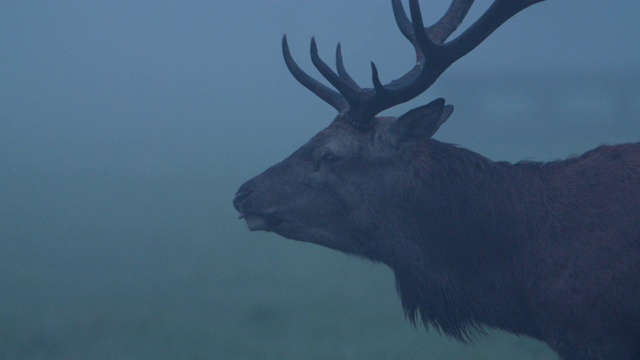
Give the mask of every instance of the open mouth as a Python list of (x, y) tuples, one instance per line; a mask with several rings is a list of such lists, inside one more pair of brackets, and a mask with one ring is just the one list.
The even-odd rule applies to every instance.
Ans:
[(239, 219), (244, 219), (250, 231), (257, 231), (261, 230), (266, 231), (271, 231), (283, 222), (282, 219), (273, 214), (239, 214)]

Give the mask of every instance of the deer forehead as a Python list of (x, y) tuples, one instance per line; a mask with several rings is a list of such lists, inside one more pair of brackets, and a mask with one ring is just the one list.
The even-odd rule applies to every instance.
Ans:
[(358, 152), (362, 147), (361, 141), (348, 132), (340, 131), (334, 131), (318, 138), (315, 142), (315, 151), (321, 154), (326, 153), (331, 153), (342, 156), (346, 156)]

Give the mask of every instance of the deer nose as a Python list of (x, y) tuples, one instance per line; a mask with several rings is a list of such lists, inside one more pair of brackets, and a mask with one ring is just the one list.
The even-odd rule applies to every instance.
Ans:
[(244, 190), (240, 189), (235, 195), (233, 200), (233, 204), (236, 210), (237, 210), (242, 213), (241, 209), (241, 205), (244, 201), (252, 192), (251, 190)]

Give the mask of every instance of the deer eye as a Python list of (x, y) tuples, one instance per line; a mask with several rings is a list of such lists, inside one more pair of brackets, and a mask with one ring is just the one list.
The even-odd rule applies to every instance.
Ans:
[(338, 162), (340, 159), (341, 158), (337, 155), (333, 153), (325, 153), (321, 158), (321, 162), (323, 162), (323, 163), (331, 166)]
[(320, 170), (320, 168), (324, 166), (329, 167), (333, 167), (340, 159), (340, 157), (334, 153), (328, 152), (326, 152), (320, 156), (316, 164), (316, 171)]

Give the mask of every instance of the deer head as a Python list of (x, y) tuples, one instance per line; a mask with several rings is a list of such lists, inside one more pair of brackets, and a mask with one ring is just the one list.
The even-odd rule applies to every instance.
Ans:
[(430, 87), (451, 64), (471, 51), (507, 20), (520, 11), (541, 0), (496, 0), (480, 18), (458, 37), (446, 41), (463, 21), (474, 0), (454, 0), (442, 18), (430, 27), (424, 27), (418, 0), (410, 0), (410, 20), (400, 0), (392, 0), (393, 11), (399, 30), (415, 47), (416, 65), (403, 76), (387, 84), (381, 84), (375, 64), (371, 63), (373, 87), (369, 88), (360, 87), (345, 70), (339, 43), (336, 52), (336, 73), (319, 57), (315, 40), (311, 40), (311, 59), (316, 68), (336, 90), (327, 87), (304, 72), (294, 61), (289, 51), (286, 36), (282, 40), (282, 49), (286, 65), (296, 80), (339, 112), (332, 123), (287, 158), (242, 185), (235, 196), (234, 205), (251, 230), (271, 231), (292, 239), (309, 242), (346, 252), (393, 264), (410, 255), (416, 245), (412, 239), (425, 232), (427, 214), (435, 200), (431, 191), (447, 181), (434, 170), (441, 159), (435, 149), (440, 145), (430, 138), (452, 113), (453, 107), (441, 99), (411, 110), (398, 118), (376, 117), (381, 111), (413, 99)]

